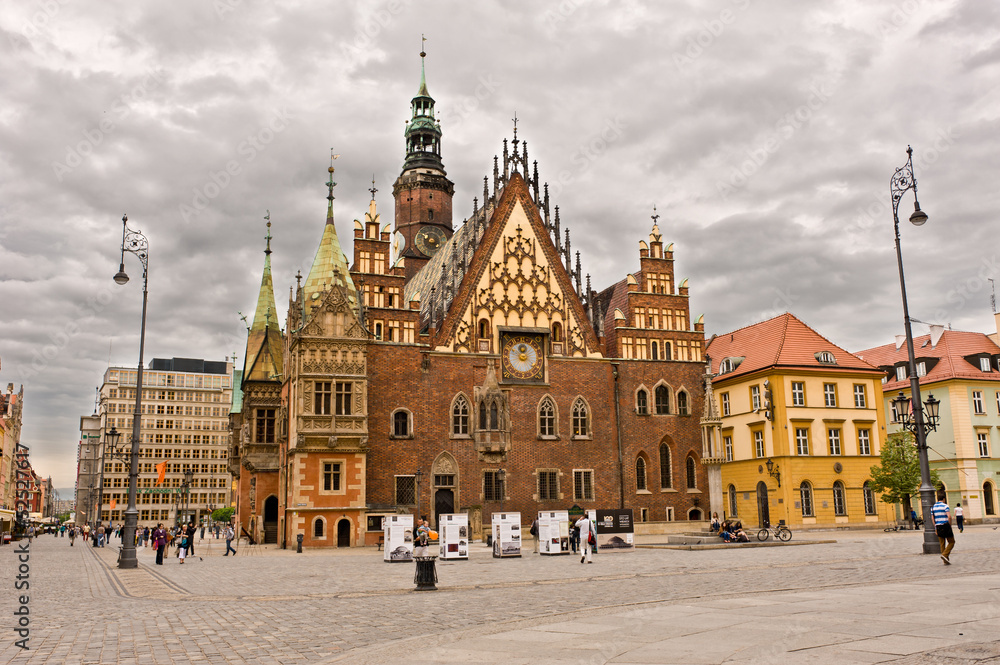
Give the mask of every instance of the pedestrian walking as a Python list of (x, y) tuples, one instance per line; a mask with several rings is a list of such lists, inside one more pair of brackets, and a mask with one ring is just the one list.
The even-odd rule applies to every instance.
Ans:
[(532, 523), (530, 527), (529, 532), (533, 537), (534, 545), (533, 553), (539, 553), (539, 529), (537, 517)]
[(232, 546), (232, 541), (235, 535), (233, 528), (229, 524), (225, 528), (226, 551), (224, 556), (228, 556), (230, 551), (236, 556), (236, 550)]
[(156, 550), (156, 565), (163, 565), (163, 558), (167, 540), (167, 534), (163, 527), (162, 523), (158, 523), (156, 528), (152, 531), (152, 539), (153, 545)]
[(932, 506), (932, 515), (934, 520), (936, 533), (941, 547), (941, 558), (946, 565), (950, 565), (950, 554), (955, 544), (955, 540), (950, 519), (950, 509), (948, 505), (945, 501), (945, 494), (941, 492), (938, 496), (938, 501)]
[(103, 523), (98, 526), (97, 531), (97, 547), (105, 547), (105, 542), (106, 530)]
[(580, 540), (580, 536), (579, 529), (575, 522), (570, 528), (570, 543), (573, 554), (576, 554)]
[(954, 514), (955, 514), (956, 525), (960, 533), (964, 532), (964, 514), (961, 502), (958, 502), (956, 506)]
[(71, 547), (75, 544), (74, 543), (76, 536), (76, 529), (72, 527), (69, 531), (69, 539)]
[(194, 541), (197, 530), (193, 521), (191, 521), (184, 530), (184, 535), (187, 540), (187, 544), (188, 554), (193, 555), (195, 554), (194, 549)]
[(594, 525), (585, 513), (577, 522), (577, 526), (580, 534), (581, 550), (582, 554), (581, 559), (581, 563), (593, 563), (592, 556), (591, 539), (597, 540), (594, 534)]
[(914, 530), (918, 530), (917, 519), (917, 514), (915, 509), (911, 508), (910, 515), (912, 525)]

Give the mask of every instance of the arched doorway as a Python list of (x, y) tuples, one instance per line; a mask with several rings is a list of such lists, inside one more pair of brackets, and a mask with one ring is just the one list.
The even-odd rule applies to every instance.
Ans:
[(688, 519), (691, 521), (700, 521), (704, 519), (703, 514), (700, 508), (693, 508), (689, 510)]
[(986, 515), (991, 516), (996, 515), (996, 510), (994, 500), (994, 489), (992, 483), (988, 481), (986, 481), (983, 486), (984, 507)]
[(454, 492), (450, 489), (437, 489), (435, 493), (435, 508), (434, 510), (435, 528), (440, 531), (440, 515), (445, 514), (454, 513)]
[(263, 529), (264, 533), (263, 540), (264, 544), (277, 544), (278, 512), (278, 498), (272, 494), (264, 501)]
[(454, 513), (456, 501), (455, 497), (458, 487), (458, 464), (452, 455), (446, 452), (442, 452), (437, 457), (432, 466), (432, 476), (434, 504), (433, 509), (433, 521), (436, 530), (440, 530), (440, 515)]
[(351, 522), (347, 519), (340, 519), (337, 524), (337, 547), (351, 547)]
[(759, 523), (758, 527), (763, 528), (770, 525), (769, 514), (768, 489), (766, 483), (761, 481), (757, 485), (757, 503)]

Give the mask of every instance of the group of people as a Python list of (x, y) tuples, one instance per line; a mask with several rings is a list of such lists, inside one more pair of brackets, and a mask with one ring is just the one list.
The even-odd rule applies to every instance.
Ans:
[[(596, 529), (593, 523), (586, 514), (585, 514), (569, 527), (569, 543), (573, 554), (577, 554), (578, 548), (581, 555), (581, 563), (592, 563), (591, 555), (597, 551), (596, 542)], [(534, 553), (539, 553), (539, 524), (536, 518), (530, 526), (529, 533), (534, 537)]]
[(713, 517), (710, 526), (712, 531), (725, 542), (729, 543), (734, 542), (749, 542), (750, 538), (743, 528), (741, 521), (728, 519), (720, 523), (718, 513), (713, 513)]

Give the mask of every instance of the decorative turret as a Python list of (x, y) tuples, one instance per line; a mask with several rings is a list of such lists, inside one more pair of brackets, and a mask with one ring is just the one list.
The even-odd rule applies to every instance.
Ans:
[(404, 170), (415, 168), (432, 168), (445, 173), (441, 157), (441, 139), (442, 135), (440, 124), (435, 120), (434, 99), (428, 94), (425, 72), (425, 52), (421, 50), (421, 78), (417, 95), (411, 101), (411, 118), (406, 127), (405, 132), (407, 156), (403, 166)]
[(427, 91), (425, 68), (426, 53), (422, 50), (421, 55), (421, 77), (418, 92), (411, 102), (411, 117), (405, 130), (406, 154), (402, 170), (393, 187), (395, 203), (395, 231), (401, 235), (404, 275), (408, 281), (426, 264), (428, 260), (452, 235), (452, 201), (455, 185), (447, 178), (441, 156), (441, 126), (435, 119), (434, 100)]
[(337, 183), (333, 181), (334, 172), (333, 161), (339, 156), (331, 154), (331, 165), (328, 170), (330, 178), (328, 182), (328, 214), (323, 234), (312, 265), (302, 290), (302, 306), (303, 314), (307, 320), (312, 308), (321, 301), (325, 292), (335, 288), (342, 289), (346, 298), (357, 311), (358, 304), (357, 291), (349, 273), (348, 261), (344, 254), (335, 228), (333, 206), (334, 197), (333, 190)]
[(283, 361), (283, 341), (274, 296), (270, 256), (272, 252), (270, 246), (271, 235), (270, 230), (271, 224), (269, 210), (265, 218), (267, 230), (264, 268), (253, 321), (249, 329), (244, 368), (242, 378), (243, 382), (250, 381), (267, 381), (280, 380)]

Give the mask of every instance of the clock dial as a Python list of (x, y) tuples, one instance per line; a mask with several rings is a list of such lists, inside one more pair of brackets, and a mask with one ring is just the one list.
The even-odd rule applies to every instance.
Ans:
[(505, 379), (528, 380), (539, 380), (543, 378), (542, 366), (543, 362), (542, 343), (540, 337), (528, 335), (515, 335), (506, 338), (502, 348), (502, 357), (503, 375)]
[(417, 249), (426, 256), (433, 256), (441, 246), (447, 242), (447, 236), (441, 228), (429, 226), (421, 229), (414, 238), (414, 243)]

